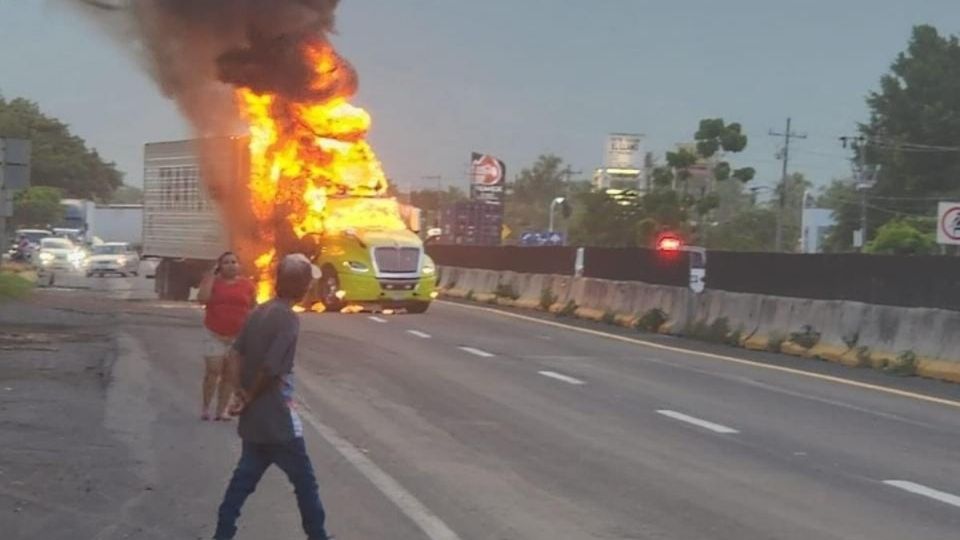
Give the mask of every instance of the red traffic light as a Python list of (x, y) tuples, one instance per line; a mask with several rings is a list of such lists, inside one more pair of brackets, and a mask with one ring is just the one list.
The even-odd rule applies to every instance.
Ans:
[(682, 241), (678, 236), (666, 234), (668, 235), (663, 235), (658, 238), (656, 244), (656, 248), (661, 251), (679, 251), (682, 246)]

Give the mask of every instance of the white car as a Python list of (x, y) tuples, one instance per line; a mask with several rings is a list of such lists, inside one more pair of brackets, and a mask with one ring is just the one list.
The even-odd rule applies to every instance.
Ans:
[(121, 242), (111, 242), (92, 246), (89, 255), (84, 261), (84, 268), (87, 278), (96, 275), (103, 276), (107, 274), (118, 274), (122, 276), (137, 276), (140, 264), (139, 255), (130, 248), (129, 244)]
[(74, 272), (81, 267), (84, 255), (82, 251), (67, 239), (52, 237), (40, 239), (39, 245), (32, 257), (40, 285), (53, 286), (56, 272)]

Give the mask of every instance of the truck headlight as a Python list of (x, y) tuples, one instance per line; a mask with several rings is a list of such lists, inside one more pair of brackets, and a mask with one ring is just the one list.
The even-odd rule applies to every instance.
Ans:
[(123, 266), (121, 265), (125, 265), (127, 261), (126, 257), (122, 256), (119, 256), (116, 260), (117, 264)]
[(38, 257), (41, 262), (41, 263), (48, 264), (54, 260), (55, 256), (52, 254), (48, 252), (43, 252), (39, 253)]
[(361, 262), (357, 261), (344, 261), (342, 265), (352, 271), (360, 273), (364, 273), (369, 271), (369, 267), (365, 264)]
[(422, 267), (422, 271), (423, 275), (432, 275), (436, 272), (436, 268), (430, 265), (426, 265)]

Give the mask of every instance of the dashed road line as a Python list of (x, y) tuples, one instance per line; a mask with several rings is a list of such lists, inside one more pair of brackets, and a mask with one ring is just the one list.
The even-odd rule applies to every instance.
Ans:
[(368, 316), (369, 320), (379, 323), (385, 323), (389, 322), (385, 319), (377, 316)]
[(898, 480), (885, 480), (884, 484), (915, 494), (927, 497), (956, 507), (960, 507), (960, 496), (931, 488), (923, 485), (908, 481)]
[(583, 385), (587, 383), (582, 380), (576, 378), (552, 371), (539, 371), (538, 373), (543, 376), (564, 382), (573, 385)]
[(649, 348), (716, 360), (746, 366), (785, 373), (883, 393), (956, 408), (960, 408), (960, 400), (953, 400), (885, 386), (857, 381), (798, 369), (719, 354), (681, 348), (591, 329), (556, 322), (491, 308), (446, 301), (439, 301), (444, 305), (458, 307), (464, 309), (487, 312), (498, 316), (516, 319), (543, 325), (647, 347)]
[(407, 330), (407, 333), (420, 338), (427, 339), (433, 337), (429, 334), (421, 331), (415, 330)]
[(735, 429), (719, 424), (670, 410), (656, 410), (659, 414), (709, 430), (721, 434), (735, 434), (740, 432)]
[(464, 346), (459, 347), (459, 349), (474, 355), (487, 358), (488, 357), (492, 357), (496, 355), (480, 349)]

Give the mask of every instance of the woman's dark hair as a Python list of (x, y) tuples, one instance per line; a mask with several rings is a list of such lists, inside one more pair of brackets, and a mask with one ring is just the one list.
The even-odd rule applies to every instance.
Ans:
[(222, 262), (225, 257), (232, 256), (236, 257), (236, 253), (229, 251), (225, 251), (217, 258), (216, 273), (219, 273)]

